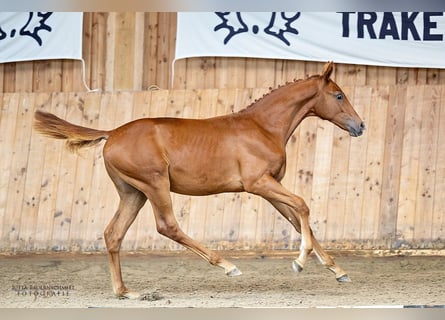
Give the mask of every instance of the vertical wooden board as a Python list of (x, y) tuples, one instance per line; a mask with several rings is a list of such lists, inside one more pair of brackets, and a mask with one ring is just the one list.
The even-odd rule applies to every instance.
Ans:
[(144, 29), (144, 33), (143, 64), (143, 89), (147, 89), (153, 85), (159, 85), (156, 80), (157, 68), (157, 44), (158, 22), (158, 12), (146, 12), (144, 22), (145, 22)]
[(0, 64), (0, 92), (2, 93), (7, 92), (4, 90), (5, 78), (4, 80), (5, 76), (5, 64)]
[(408, 83), (409, 76), (409, 72), (408, 69), (404, 68), (397, 68), (396, 75), (396, 83), (402, 85), (402, 84), (407, 85)]
[(104, 90), (109, 91), (114, 90), (115, 86), (115, 62), (116, 58), (115, 54), (116, 42), (116, 35), (115, 31), (116, 25), (116, 20), (117, 12), (110, 12), (107, 17), (106, 22), (106, 51), (105, 58), (105, 77)]
[[(82, 82), (82, 79), (74, 79), (73, 71), (76, 63), (81, 63), (80, 61), (72, 60), (64, 60), (62, 63), (62, 81), (61, 90), (58, 91), (66, 92), (81, 91), (85, 90), (83, 87), (82, 90), (74, 89), (74, 82), (77, 81)], [(85, 71), (85, 77), (88, 78), (88, 73), (89, 72)]]
[[(348, 241), (355, 240), (361, 240), (360, 236), (361, 232), (361, 213), (365, 204), (363, 203), (366, 160), (367, 149), (369, 134), (369, 130), (366, 130), (362, 136), (358, 138), (352, 138), (349, 150), (349, 164), (347, 173), (348, 177), (346, 195), (346, 205), (343, 219), (342, 220), (344, 225), (342, 238)], [(367, 126), (371, 107), (373, 103), (372, 88), (368, 86), (364, 87), (356, 87), (354, 93), (353, 99), (350, 100), (354, 108)]]
[(170, 85), (170, 74), (171, 69), (170, 65), (172, 60), (170, 60), (170, 46), (173, 44), (170, 40), (170, 24), (173, 20), (172, 21), (171, 13), (167, 12), (163, 12), (158, 14), (158, 22), (157, 45), (157, 72), (156, 83), (159, 87), (164, 88), (168, 88)]
[(145, 15), (143, 12), (135, 12), (134, 23), (134, 55), (133, 60), (134, 58), (133, 70), (134, 68), (133, 75), (133, 83), (132, 90), (143, 90), (143, 71), (144, 71), (143, 67), (144, 61), (143, 62), (144, 54), (143, 56), (144, 50), (144, 37)]
[(255, 197), (258, 202), (258, 220), (256, 226), (256, 238), (255, 240), (256, 246), (265, 250), (269, 250), (275, 248), (274, 244), (274, 240), (275, 220), (275, 216), (279, 214), (275, 208), (268, 202), (264, 199)]
[[(260, 88), (264, 88), (275, 87), (276, 82), (275, 76), (270, 75), (274, 73), (276, 60), (272, 59), (258, 59), (256, 69), (256, 86), (254, 87)], [(240, 79), (244, 79), (243, 75), (245, 68), (243, 64), (239, 64), (239, 73), (237, 77)], [(238, 87), (237, 85), (236, 88), (241, 88), (245, 87), (245, 83), (238, 83)], [(277, 82), (281, 84), (287, 83), (285, 79), (284, 82)]]
[(228, 88), (241, 88), (245, 87), (245, 76), (244, 72), (245, 68), (245, 60), (242, 58), (219, 58), (216, 63), (216, 79), (215, 83), (216, 87), (225, 89)]
[[(18, 96), (18, 101), (16, 119), (13, 120), (15, 124), (14, 137), (13, 139), (14, 143), (12, 150), (11, 173), (8, 188), (8, 200), (7, 210), (5, 216), (7, 223), (11, 228), (8, 238), (10, 243), (9, 248), (11, 251), (20, 250), (25, 244), (25, 239), (21, 238), (22, 207), (25, 196), (24, 194), (25, 190), (26, 177), (28, 173), (29, 142), (31, 133), (32, 125), (31, 119), (32, 113), (29, 109), (29, 98), (27, 94), (23, 93)], [(25, 235), (28, 233), (25, 230)]]
[(437, 87), (431, 86), (425, 86), (424, 91), (424, 97), (422, 105), (417, 106), (422, 109), (422, 119), (420, 135), (420, 148), (417, 195), (416, 198), (416, 206), (414, 232), (414, 241), (419, 242), (422, 247), (430, 247), (429, 238), (431, 240), (432, 232), (434, 197), (435, 197), (434, 188), (436, 176), (436, 163), (439, 128), (440, 124), (438, 120), (440, 119), (439, 106), (441, 92)]
[(378, 71), (379, 67), (375, 66), (366, 66), (366, 85), (373, 87), (376, 87), (378, 84)]
[(257, 88), (257, 67), (256, 69), (258, 59), (254, 58), (246, 58), (245, 61), (245, 74), (244, 79), (245, 77), (245, 82), (244, 87), (247, 88)]
[(135, 31), (135, 12), (126, 12), (124, 13), (117, 13), (116, 18), (116, 27), (114, 31), (116, 34), (115, 42), (116, 44), (115, 48), (114, 71), (115, 78), (114, 85), (114, 89), (117, 90), (133, 89), (134, 71), (135, 63), (134, 59), (135, 55), (135, 39), (134, 35)]
[(32, 79), (33, 75), (33, 62), (31, 61), (24, 61), (22, 62), (16, 63), (15, 87), (15, 92), (32, 92), (32, 81), (29, 80)]
[(198, 57), (194, 58), (186, 59), (187, 70), (193, 70), (193, 72), (186, 72), (186, 76), (185, 80), (186, 84), (191, 83), (193, 84), (193, 88), (203, 88), (207, 87), (209, 82), (212, 83), (212, 74), (207, 73), (208, 69), (210, 69), (210, 73), (213, 68), (211, 62), (209, 64), (208, 60), (212, 61), (212, 58), (204, 57)]
[(16, 65), (19, 63), (6, 63), (8, 64), (4, 64), (3, 73), (3, 79), (4, 77), (3, 86), (3, 91), (12, 93), (15, 92), (21, 92), (20, 88), (16, 88), (16, 76), (17, 72), (16, 69)]
[(238, 241), (240, 248), (243, 250), (251, 249), (255, 247), (255, 240), (257, 227), (258, 215), (258, 198), (254, 195), (246, 193), (242, 193), (240, 198), (241, 202), (240, 217), (240, 231)]
[(17, 236), (19, 226), (14, 225), (13, 219), (14, 211), (14, 203), (16, 192), (10, 185), (14, 175), (14, 155), (17, 151), (16, 142), (16, 135), (15, 131), (20, 95), (18, 94), (4, 94), (3, 97), (1, 109), (0, 130), (0, 142), (2, 149), (10, 151), (3, 153), (0, 165), (0, 220), (1, 224), (0, 233), (0, 240), (2, 248), (9, 248), (10, 244), (10, 234), (14, 234)]
[(397, 232), (398, 240), (402, 242), (410, 242), (414, 240), (414, 227), (417, 197), (419, 163), (420, 151), (420, 137), (422, 117), (422, 108), (418, 108), (423, 102), (423, 94), (424, 88), (417, 86), (409, 86), (407, 92), (407, 100), (405, 118), (403, 144), (403, 150), (401, 168), (399, 202), (397, 226)]
[[(22, 103), (21, 112), (24, 116), (23, 120), (28, 132), (30, 130), (29, 141), (29, 150), (26, 168), (26, 174), (23, 195), (23, 201), (21, 205), (21, 218), (19, 240), (20, 238), (20, 246), (22, 250), (31, 251), (35, 248), (35, 230), (38, 213), (38, 205), (40, 196), (42, 172), (44, 161), (44, 155), (41, 151), (43, 144), (42, 138), (38, 136), (38, 133), (32, 130), (33, 114), (34, 105), (48, 100), (48, 94), (46, 94), (38, 101), (36, 94), (22, 94)], [(15, 205), (20, 209), (20, 204)]]
[[(12, 134), (12, 129), (14, 125), (10, 120), (13, 116), (15, 118), (17, 111), (17, 107), (10, 107), (11, 94), (0, 94), (0, 145), (3, 150), (12, 150), (13, 141)], [(0, 163), (0, 225), (3, 227), (0, 227), (0, 248), (6, 247), (4, 229), (6, 225), (4, 218), (6, 211), (10, 170), (10, 164), (12, 153), (10, 152), (6, 152)], [(0, 66), (0, 70), (4, 70), (2, 66)], [(7, 229), (6, 234), (10, 231)], [(0, 79), (2, 79), (1, 75)]]
[(355, 76), (354, 82), (348, 81), (348, 85), (351, 86), (365, 86), (366, 84), (366, 66), (363, 66), (355, 65), (351, 72), (356, 75)]
[(378, 232), (380, 220), (380, 209), (383, 173), (384, 145), (384, 141), (386, 132), (386, 118), (388, 110), (389, 94), (389, 88), (386, 86), (382, 86), (377, 90), (373, 90), (373, 105), (371, 105), (369, 119), (367, 123), (368, 128), (367, 133), (368, 137), (367, 141), (368, 145), (367, 147), (365, 177), (363, 199), (365, 205), (363, 206), (362, 217), (361, 239), (365, 240), (374, 241), (380, 239)]
[(435, 85), (439, 84), (439, 79), (440, 69), (436, 69), (430, 68), (431, 69), (427, 69), (427, 84), (431, 85)]
[[(201, 114), (201, 98), (200, 94), (198, 90), (188, 90), (185, 92), (184, 99), (184, 104), (183, 111), (181, 115), (182, 118), (191, 118), (198, 119), (202, 117)], [(202, 108), (205, 109), (205, 106)], [(202, 111), (205, 112), (205, 110)]]
[[(76, 200), (77, 192), (75, 183), (77, 174), (77, 163), (79, 155), (71, 153), (67, 150), (63, 148), (59, 171), (59, 178), (57, 190), (57, 196), (53, 220), (53, 234), (51, 244), (52, 250), (57, 251), (63, 251), (73, 249), (81, 249), (74, 247), (70, 247), (71, 233), (75, 234), (81, 231), (78, 229), (83, 227), (83, 221), (81, 216), (77, 212), (73, 212), (73, 204)], [(65, 116), (58, 114), (60, 117), (77, 124), (81, 123), (82, 119), (82, 112), (80, 106), (84, 106), (77, 93), (70, 93), (67, 98), (65, 107), (66, 111)]]
[(417, 72), (416, 83), (414, 84), (419, 85), (423, 85), (427, 84), (427, 70), (429, 69), (421, 68), (417, 68)]
[(173, 81), (172, 76), (172, 61), (174, 60), (176, 47), (177, 20), (177, 12), (167, 12), (169, 20), (168, 37), (168, 44), (169, 42), (167, 60), (164, 69), (167, 73), (167, 83), (163, 84), (165, 88), (170, 88), (172, 81)]
[[(88, 241), (87, 228), (89, 222), (88, 215), (88, 204), (92, 173), (93, 154), (92, 149), (88, 148), (79, 150), (79, 154), (72, 154), (78, 157), (76, 164), (76, 168), (72, 168), (75, 173), (72, 180), (73, 186), (73, 198), (72, 205), (70, 209), (71, 213), (71, 218), (61, 221), (61, 226), (68, 223), (70, 227), (69, 238), (70, 249), (74, 251), (80, 251), (87, 246)], [(78, 94), (74, 97), (75, 101), (71, 108), (76, 108), (75, 120), (69, 120), (74, 123), (83, 126), (88, 126), (89, 120), (95, 121), (90, 103), (92, 98), (88, 99), (86, 94)], [(94, 97), (94, 95), (88, 95), (88, 97)], [(89, 115), (85, 114), (88, 110)]]
[(386, 129), (385, 146), (383, 164), (384, 165), (383, 172), (382, 192), (381, 201), (381, 216), (379, 230), (379, 238), (396, 240), (396, 234), (397, 220), (400, 173), (403, 148), (403, 139), (407, 86), (391, 86), (389, 94), (390, 98), (388, 106), (388, 114), (386, 118)]
[(397, 75), (397, 69), (394, 67), (379, 67), (378, 72), (378, 86), (391, 85), (395, 83), (396, 83)]
[[(79, 218), (83, 222), (79, 223), (80, 227), (70, 232), (70, 241), (75, 247), (84, 250), (93, 251), (98, 249), (97, 244), (97, 233), (90, 229), (90, 225), (96, 221), (101, 211), (92, 210), (95, 206), (94, 200), (91, 196), (97, 189), (95, 178), (95, 160), (97, 156), (97, 152), (101, 152), (103, 144), (99, 144), (90, 148), (83, 149), (79, 151), (80, 156), (77, 162), (76, 177), (76, 182), (77, 196), (73, 204), (73, 212), (72, 223), (75, 225)], [(100, 117), (101, 93), (89, 93), (81, 96), (82, 106), (81, 104), (82, 114), (82, 122), (79, 124), (85, 127), (97, 129)]]
[(445, 186), (445, 120), (445, 89), (443, 85), (441, 87), (441, 95), (439, 103), (439, 129), (437, 146), (436, 169), (436, 174), (434, 196), (433, 218), (432, 225), (433, 225), (431, 239), (435, 242), (441, 243), (445, 237)]
[(289, 81), (293, 81), (291, 80), (294, 79), (294, 75), (289, 74), (289, 65), (291, 64), (290, 60), (276, 59), (278, 60), (274, 60), (274, 64), (275, 76), (273, 80), (268, 86), (268, 87), (274, 87), (278, 84), (284, 84)]
[(313, 220), (319, 221), (316, 235), (320, 241), (331, 240), (327, 238), (327, 220), (329, 189), (330, 179), (330, 170), (332, 159), (332, 154), (334, 130), (334, 126), (328, 122), (318, 119), (317, 124), (316, 142), (313, 175), (312, 195), (311, 214)]
[(349, 85), (354, 83), (356, 78), (354, 70), (355, 66), (347, 64), (336, 64), (335, 67), (335, 74), (333, 78), (337, 84), (338, 83), (341, 86)]
[(86, 66), (89, 71), (87, 75), (87, 82), (92, 90), (98, 88), (105, 89), (105, 75), (106, 71), (105, 67), (106, 63), (107, 33), (107, 19), (108, 13), (100, 12), (92, 12), (94, 13), (89, 13), (92, 17), (92, 25), (91, 32), (92, 30), (91, 43), (90, 64)]
[[(348, 177), (349, 155), (349, 151), (351, 140), (349, 133), (335, 126), (334, 131), (332, 151), (331, 167), (329, 189), (328, 203), (326, 237), (328, 239), (337, 239), (341, 238), (344, 232), (345, 219), (346, 199)], [(353, 100), (353, 95), (349, 94), (349, 99)], [(348, 89), (344, 91), (350, 91), (350, 87)], [(331, 122), (329, 125), (334, 126)]]
[[(440, 69), (438, 73), (438, 78), (440, 79), (439, 84), (442, 85), (445, 83), (445, 69)], [(1, 85), (0, 87), (1, 89)]]
[[(90, 78), (87, 71), (87, 66), (90, 71), (92, 63), (92, 52), (97, 50), (93, 49), (94, 44), (92, 40), (93, 36), (93, 13), (83, 13), (83, 23), (82, 27), (83, 31), (82, 44), (82, 57), (85, 63), (86, 68), (85, 73), (85, 79), (88, 84)], [(62, 70), (63, 84), (65, 91), (71, 91), (66, 89), (65, 85), (67, 82), (72, 85), (72, 73), (69, 74), (65, 68), (65, 64), (63, 64)], [(73, 61), (67, 60), (71, 62)]]
[(160, 116), (163, 117), (181, 117), (183, 112), (185, 97), (186, 90), (175, 90), (173, 91), (169, 91), (168, 95), (168, 99), (167, 108), (165, 109), (165, 113)]
[[(42, 175), (38, 216), (36, 221), (35, 246), (35, 250), (47, 250), (51, 248), (51, 240), (53, 236), (53, 225), (55, 217), (63, 212), (56, 210), (56, 203), (59, 192), (59, 176), (60, 178), (59, 168), (62, 158), (62, 154), (67, 153), (63, 142), (54, 140), (47, 137), (41, 136), (45, 145), (42, 151), (45, 158), (42, 170)], [(64, 93), (52, 93), (46, 101), (39, 102), (40, 98), (46, 94), (40, 94), (36, 101), (35, 109), (37, 109), (53, 113), (60, 117), (64, 117), (66, 110), (66, 103), (68, 95)]]
[[(39, 71), (41, 73), (40, 78), (41, 83), (39, 84), (40, 90), (38, 91), (45, 92), (53, 92), (62, 90), (62, 60), (49, 60), (45, 62), (45, 63)], [(74, 75), (74, 70), (73, 73)]]
[[(93, 167), (91, 177), (92, 182), (89, 203), (88, 223), (86, 227), (88, 234), (96, 239), (91, 244), (94, 248), (91, 250), (99, 250), (105, 247), (105, 243), (103, 237), (103, 233), (105, 228), (116, 212), (119, 199), (118, 193), (116, 191), (113, 183), (106, 172), (103, 159), (103, 146), (97, 146), (94, 151)], [(101, 93), (99, 111), (100, 115), (97, 124), (97, 128), (107, 130), (115, 128), (115, 118), (118, 102), (117, 93)]]

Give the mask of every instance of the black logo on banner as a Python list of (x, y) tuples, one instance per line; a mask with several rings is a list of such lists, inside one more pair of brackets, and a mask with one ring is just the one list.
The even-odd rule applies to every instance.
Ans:
[(47, 19), (54, 13), (50, 12), (28, 12), (28, 19), (24, 20), (23, 24), (9, 30), (4, 30), (4, 27), (0, 25), (0, 41), (5, 39), (9, 37), (14, 39), (17, 35), (17, 29), (19, 29), (18, 36), (26, 36), (30, 37), (36, 41), (39, 46), (42, 46), (43, 42), (40, 36), (39, 32), (43, 31), (50, 32), (52, 31), (52, 27), (47, 24)]
[(290, 42), (286, 36), (288, 34), (298, 35), (299, 33), (293, 24), (300, 16), (300, 12), (293, 13), (279, 12), (281, 13), (272, 12), (267, 26), (261, 27), (257, 25), (248, 26), (244, 20), (241, 12), (215, 12), (215, 14), (223, 21), (215, 27), (213, 31), (218, 31), (222, 29), (227, 29), (228, 33), (224, 40), (224, 44), (227, 45), (232, 38), (243, 33), (247, 33), (250, 31), (256, 35), (262, 30), (265, 34), (275, 37), (290, 47)]

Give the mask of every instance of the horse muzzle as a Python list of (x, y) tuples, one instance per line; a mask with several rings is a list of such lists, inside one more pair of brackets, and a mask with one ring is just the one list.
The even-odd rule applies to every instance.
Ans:
[(347, 124), (347, 126), (350, 136), (354, 137), (358, 137), (361, 136), (366, 128), (364, 122), (357, 123), (355, 122), (351, 122)]

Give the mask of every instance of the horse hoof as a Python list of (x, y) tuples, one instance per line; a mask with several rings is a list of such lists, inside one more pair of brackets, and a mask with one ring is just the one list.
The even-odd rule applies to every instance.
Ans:
[(131, 291), (129, 291), (118, 295), (119, 300), (123, 300), (127, 299), (134, 300), (138, 299), (142, 296), (137, 292)]
[(347, 274), (345, 274), (343, 275), (338, 278), (336, 278), (337, 281), (341, 283), (348, 282), (352, 282), (352, 281)]
[(299, 273), (303, 271), (303, 268), (297, 260), (294, 260), (292, 263), (292, 267), (295, 272)]
[(226, 275), (232, 277), (241, 275), (243, 273), (236, 267), (231, 270), (227, 272), (226, 271)]

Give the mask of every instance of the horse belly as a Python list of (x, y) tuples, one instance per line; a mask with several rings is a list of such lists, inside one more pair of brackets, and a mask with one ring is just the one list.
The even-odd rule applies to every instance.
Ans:
[(216, 168), (213, 170), (206, 170), (206, 168), (201, 167), (200, 169), (190, 168), (172, 168), (169, 170), (170, 180), (170, 188), (172, 192), (188, 195), (194, 195), (198, 196), (215, 194), (225, 192), (238, 192), (243, 191), (243, 186), (239, 175), (235, 173), (228, 174), (221, 168)]

